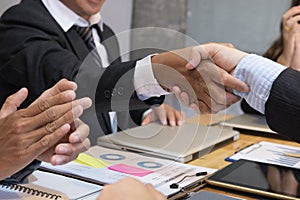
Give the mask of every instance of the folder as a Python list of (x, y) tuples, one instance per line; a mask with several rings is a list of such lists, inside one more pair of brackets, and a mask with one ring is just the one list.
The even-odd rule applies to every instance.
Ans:
[[(99, 160), (99, 163), (105, 163), (106, 166), (100, 167), (93, 167), (90, 163), (84, 164), (76, 162), (71, 162), (61, 166), (53, 166), (47, 163), (42, 163), (40, 169), (54, 173), (63, 174), (70, 177), (90, 182), (95, 182), (104, 184), (108, 184), (116, 182), (126, 177), (133, 177), (145, 183), (150, 183), (159, 191), (169, 198), (181, 192), (183, 188), (190, 190), (194, 189), (194, 188), (203, 186), (205, 180), (208, 176), (216, 171), (216, 169), (202, 167), (185, 164), (165, 159), (156, 158), (143, 155), (136, 153), (106, 148), (98, 146), (93, 146), (84, 153)], [(171, 188), (170, 185), (178, 183), (178, 188)], [(179, 182), (181, 179), (185, 179), (183, 181)], [(188, 175), (190, 177), (183, 178)], [(198, 173), (200, 172), (206, 172), (204, 173)]]
[(0, 184), (0, 197), (7, 200), (14, 200), (18, 199), (35, 200), (71, 200), (80, 199), (94, 194), (98, 194), (102, 187), (102, 186), (97, 185), (76, 179), (67, 177), (52, 173), (36, 170), (26, 179), (24, 183), (18, 183), (18, 184), (1, 181)]

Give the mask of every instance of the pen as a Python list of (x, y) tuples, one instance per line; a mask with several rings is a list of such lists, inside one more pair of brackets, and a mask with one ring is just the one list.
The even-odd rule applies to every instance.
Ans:
[(290, 153), (285, 153), (282, 155), (295, 158), (299, 158), (300, 160), (300, 154)]
[(185, 176), (180, 180), (175, 183), (172, 183), (170, 186), (171, 189), (178, 189), (179, 187), (179, 183), (186, 179), (186, 178), (195, 177), (193, 176), (197, 177), (200, 176), (204, 176), (208, 174), (206, 171), (201, 171), (203, 172), (198, 172), (195, 174), (191, 175), (187, 175)]

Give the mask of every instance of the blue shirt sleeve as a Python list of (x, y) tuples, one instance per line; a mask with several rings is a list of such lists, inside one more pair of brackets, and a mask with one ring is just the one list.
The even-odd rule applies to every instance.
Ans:
[(243, 93), (236, 91), (233, 93), (245, 99), (249, 105), (258, 111), (264, 114), (265, 110), (265, 104), (269, 96), (272, 85), (275, 80), (279, 75), (286, 67), (279, 64), (263, 57), (253, 54), (249, 54), (240, 61), (236, 68), (234, 72), (234, 77), (235, 77), (243, 81), (250, 86), (250, 93)]

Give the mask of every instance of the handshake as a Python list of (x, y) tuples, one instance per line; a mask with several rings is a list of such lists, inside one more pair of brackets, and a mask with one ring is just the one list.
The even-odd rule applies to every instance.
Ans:
[(203, 113), (215, 113), (228, 107), (239, 100), (241, 98), (235, 95), (234, 91), (245, 93), (249, 92), (250, 90), (249, 86), (245, 83), (233, 76), (235, 68), (242, 58), (248, 54), (238, 50), (230, 46), (225, 44), (210, 43), (164, 53), (152, 57), (152, 66), (155, 77), (161, 86), (166, 90), (174, 92), (177, 98), (184, 104), (189, 106), (198, 112)]

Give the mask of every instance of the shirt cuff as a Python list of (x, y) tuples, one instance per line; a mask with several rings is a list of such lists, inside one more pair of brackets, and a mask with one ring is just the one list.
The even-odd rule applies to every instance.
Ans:
[(134, 74), (134, 84), (135, 90), (137, 93), (139, 99), (143, 101), (148, 99), (152, 97), (160, 97), (158, 96), (169, 94), (168, 92), (167, 92), (163, 89), (155, 78), (153, 73), (151, 61), (151, 57), (154, 55), (149, 55), (141, 60), (137, 61)]
[(234, 76), (244, 82), (250, 86), (250, 93), (245, 93), (239, 92), (234, 90), (233, 93), (245, 99), (249, 105), (258, 111), (264, 114), (265, 108), (265, 104), (269, 96), (272, 85), (275, 80), (279, 75), (286, 67), (279, 64), (263, 57), (253, 54), (249, 54), (240, 61), (236, 68), (234, 72)]

